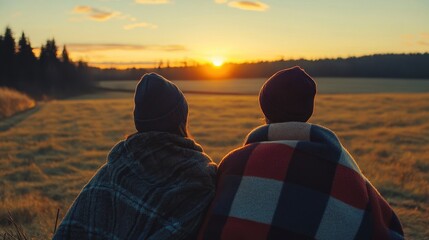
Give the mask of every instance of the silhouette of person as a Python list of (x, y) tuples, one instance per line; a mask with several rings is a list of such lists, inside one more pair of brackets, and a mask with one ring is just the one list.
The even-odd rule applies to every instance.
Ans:
[(199, 239), (259, 239), (403, 239), (403, 231), (398, 218), (390, 206), (362, 173), (356, 163), (332, 131), (324, 127), (307, 122), (313, 113), (316, 85), (313, 79), (299, 66), (277, 72), (268, 79), (260, 91), (259, 102), (266, 119), (267, 124), (256, 128), (248, 134), (244, 146), (237, 148), (226, 155), (219, 165), (216, 194), (199, 233)]
[(116, 144), (108, 155), (107, 163), (102, 166), (80, 193), (68, 211), (54, 236), (54, 239), (189, 239), (195, 238), (204, 214), (214, 195), (216, 171), (216, 166), (199, 145), (189, 137), (187, 127), (188, 107), (187, 102), (183, 94), (173, 83), (154, 73), (144, 75), (136, 87), (135, 94), (134, 121), (137, 132), (126, 139)]

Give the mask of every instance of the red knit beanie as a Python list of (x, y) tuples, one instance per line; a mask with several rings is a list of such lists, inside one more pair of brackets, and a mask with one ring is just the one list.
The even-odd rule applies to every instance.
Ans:
[(304, 70), (297, 66), (292, 68), (282, 70), (276, 73), (267, 80), (261, 89), (259, 96), (259, 100), (260, 106), (267, 120), (272, 123), (281, 122), (297, 121), (298, 122), (305, 122), (312, 116), (314, 105), (314, 99), (316, 92), (316, 85), (314, 81)]

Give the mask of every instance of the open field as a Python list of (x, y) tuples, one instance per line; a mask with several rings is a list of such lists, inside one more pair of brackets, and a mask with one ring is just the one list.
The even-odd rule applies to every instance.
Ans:
[[(400, 79), (378, 78), (362, 78), (340, 77), (317, 77), (313, 79), (317, 82), (318, 92), (323, 94), (340, 93), (416, 93), (429, 92), (429, 83), (428, 79)], [(184, 92), (198, 92), (221, 93), (248, 94), (258, 94), (261, 87), (267, 79), (265, 78), (250, 78), (248, 79), (233, 79), (211, 80), (176, 80), (172, 81)], [(98, 86), (109, 89), (134, 90), (137, 80), (116, 80), (114, 81), (102, 81), (98, 82)]]
[[(105, 161), (106, 155), (112, 146), (126, 135), (133, 132), (132, 111), (132, 94), (120, 93), (97, 94), (70, 100), (54, 101), (43, 104), (38, 111), (12, 127), (0, 131), (0, 233), (6, 224), (4, 220), (9, 209), (18, 222), (22, 223), (30, 236), (43, 239), (48, 238), (52, 235), (57, 207), (63, 215), (82, 187)], [(429, 93), (421, 94), (393, 94), (317, 95), (315, 114), (311, 122), (323, 125), (335, 131), (344, 145), (352, 154), (366, 175), (394, 207), (402, 222), (408, 239), (429, 239)], [(256, 96), (234, 96), (198, 95), (188, 94), (187, 98), (190, 105), (190, 125), (191, 133), (217, 163), (230, 150), (242, 144), (244, 136), (253, 128), (262, 123), (262, 116), (259, 109)]]

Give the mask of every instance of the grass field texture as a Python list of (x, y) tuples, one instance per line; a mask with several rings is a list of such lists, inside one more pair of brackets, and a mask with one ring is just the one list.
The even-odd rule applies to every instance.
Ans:
[(35, 101), (25, 94), (9, 88), (4, 87), (0, 87), (0, 119), (12, 116), (16, 113), (32, 108), (36, 105)]
[[(115, 143), (134, 131), (132, 117), (132, 94), (112, 93), (86, 96), (80, 99), (53, 101), (41, 105), (37, 111), (12, 127), (0, 131), (0, 234), (7, 226), (6, 218), (8, 209), (18, 222), (22, 224), (28, 235), (37, 239), (46, 239), (52, 236), (57, 208), (61, 209), (61, 218), (80, 190), (96, 171), (106, 160), (106, 155)], [(327, 127), (335, 131), (344, 145), (352, 154), (365, 174), (386, 198), (398, 214), (403, 224), (408, 239), (429, 239), (429, 94), (369, 94), (339, 95), (317, 95), (315, 113), (310, 121)], [(190, 129), (192, 134), (210, 156), (217, 162), (229, 151), (241, 145), (246, 134), (252, 129), (263, 122), (256, 96), (232, 96), (196, 95), (188, 94), (187, 98), (190, 106)]]

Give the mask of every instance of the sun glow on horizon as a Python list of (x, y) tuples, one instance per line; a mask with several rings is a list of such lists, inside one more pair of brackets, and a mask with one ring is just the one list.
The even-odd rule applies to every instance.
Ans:
[(221, 67), (224, 63), (224, 58), (222, 57), (213, 57), (211, 60), (213, 65), (216, 67)]

